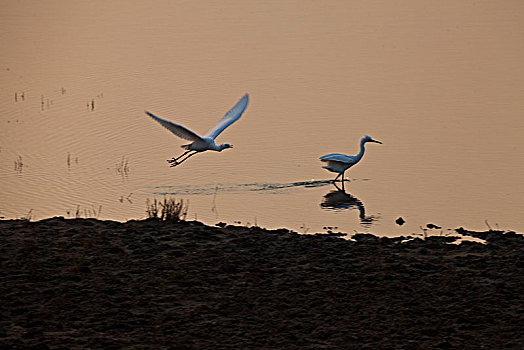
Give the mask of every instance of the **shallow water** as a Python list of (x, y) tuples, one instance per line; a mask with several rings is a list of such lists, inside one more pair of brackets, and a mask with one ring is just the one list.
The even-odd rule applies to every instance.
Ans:
[[(274, 228), (285, 227), (301, 232), (353, 231), (392, 235), (422, 232), (421, 227), (431, 222), (445, 229), (465, 226), (473, 230), (491, 227), (524, 231), (524, 156), (524, 68), (524, 5), (520, 2), (442, 3), (430, 1), (321, 3), (312, 1), (256, 2), (148, 2), (74, 3), (30, 1), (6, 5), (0, 16), (0, 116), (0, 217), (87, 216), (119, 220), (145, 217), (145, 199), (169, 195), (189, 201), (189, 218), (212, 224), (222, 221)], [(185, 144), (145, 115), (144, 109), (188, 127), (203, 134), (246, 92), (250, 93), (251, 101), (242, 118), (218, 137), (217, 141), (233, 143), (234, 149), (196, 155), (179, 167), (170, 168), (165, 160), (181, 153), (180, 145)], [(322, 169), (318, 156), (333, 152), (357, 154), (359, 140), (366, 133), (384, 143), (368, 144), (363, 160), (347, 173), (346, 194), (328, 182), (336, 175)], [(394, 222), (400, 215), (407, 221), (402, 227)]]

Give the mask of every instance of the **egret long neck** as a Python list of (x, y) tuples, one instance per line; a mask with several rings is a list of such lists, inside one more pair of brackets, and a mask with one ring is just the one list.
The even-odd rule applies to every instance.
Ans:
[(365, 143), (366, 143), (365, 139), (361, 139), (360, 142), (360, 149), (359, 153), (355, 156), (358, 162), (363, 156), (365, 151)]

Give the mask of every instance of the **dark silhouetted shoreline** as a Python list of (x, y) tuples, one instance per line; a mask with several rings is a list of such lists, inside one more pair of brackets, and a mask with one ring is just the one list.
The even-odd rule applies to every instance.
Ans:
[(17, 220), (0, 220), (0, 347), (46, 349), (116, 348), (239, 349), (517, 349), (524, 344), (523, 324), (524, 276), (524, 238), (518, 233), (493, 231), (478, 233), (488, 244), (464, 242), (458, 245), (446, 243), (451, 237), (432, 237), (401, 243), (401, 239), (380, 238), (370, 235), (357, 235), (354, 242), (328, 235), (300, 235), (284, 230), (270, 230), (232, 226), (210, 227), (197, 222), (170, 223), (147, 220), (122, 223), (89, 219), (52, 218), (36, 222)]

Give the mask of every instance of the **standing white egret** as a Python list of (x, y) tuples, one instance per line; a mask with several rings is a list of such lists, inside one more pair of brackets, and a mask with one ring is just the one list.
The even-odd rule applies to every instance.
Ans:
[(158, 117), (149, 112), (145, 111), (148, 115), (174, 134), (181, 138), (192, 142), (192, 143), (181, 146), (182, 148), (188, 150), (178, 157), (167, 160), (171, 165), (171, 167), (177, 166), (190, 157), (200, 152), (211, 150), (221, 152), (223, 149), (232, 148), (233, 146), (227, 143), (216, 145), (214, 141), (217, 136), (225, 129), (241, 117), (242, 114), (246, 108), (249, 100), (248, 94), (246, 93), (224, 116), (218, 123), (214, 126), (202, 137), (181, 125), (172, 122)]
[(365, 143), (369, 142), (373, 142), (377, 143), (382, 144), (382, 142), (372, 139), (370, 136), (366, 135), (360, 139), (360, 152), (356, 155), (351, 156), (338, 153), (333, 153), (321, 156), (320, 159), (323, 162), (327, 163), (323, 168), (328, 170), (332, 172), (338, 173), (337, 177), (333, 181), (335, 182), (342, 175), (342, 185), (344, 188), (344, 172), (351, 167), (357, 163), (361, 160), (364, 154), (365, 150)]

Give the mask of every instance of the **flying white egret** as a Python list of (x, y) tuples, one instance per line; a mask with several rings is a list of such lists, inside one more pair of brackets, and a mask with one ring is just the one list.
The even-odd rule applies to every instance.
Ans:
[(181, 146), (182, 148), (188, 150), (178, 157), (167, 160), (171, 165), (171, 167), (177, 166), (190, 157), (200, 152), (211, 150), (221, 152), (223, 149), (232, 148), (233, 146), (227, 143), (216, 145), (214, 141), (217, 136), (225, 129), (241, 117), (242, 114), (246, 108), (249, 100), (247, 92), (219, 121), (215, 126), (214, 126), (202, 137), (181, 125), (172, 122), (158, 117), (147, 111), (145, 113), (158, 122), (164, 127), (180, 138), (190, 141), (192, 141), (192, 143)]
[(351, 156), (338, 153), (333, 153), (321, 156), (319, 159), (327, 164), (323, 168), (328, 170), (332, 172), (338, 173), (337, 177), (333, 181), (335, 182), (342, 175), (342, 185), (344, 188), (344, 172), (351, 167), (359, 162), (362, 158), (364, 154), (365, 150), (365, 143), (369, 142), (373, 142), (377, 143), (382, 144), (382, 142), (372, 139), (370, 136), (366, 135), (360, 139), (360, 151), (357, 155)]

